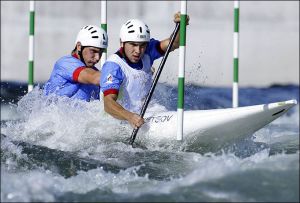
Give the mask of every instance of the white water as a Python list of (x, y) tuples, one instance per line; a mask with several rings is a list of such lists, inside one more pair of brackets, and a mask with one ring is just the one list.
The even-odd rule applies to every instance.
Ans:
[[(185, 175), (178, 178), (172, 178), (168, 181), (161, 181), (148, 178), (148, 175), (142, 176), (138, 176), (136, 172), (142, 165), (128, 168), (116, 174), (104, 171), (100, 168), (90, 170), (86, 172), (80, 172), (75, 176), (69, 178), (65, 178), (48, 170), (38, 169), (28, 171), (10, 172), (2, 166), (2, 172), (1, 187), (2, 185), (1, 198), (4, 201), (31, 201), (33, 196), (36, 200), (51, 201), (55, 201), (55, 196), (71, 192), (81, 194), (85, 194), (96, 189), (117, 195), (119, 194), (128, 195), (134, 198), (147, 194), (152, 195), (172, 194), (181, 189), (201, 183), (213, 182), (217, 182), (223, 178), (233, 175), (247, 173), (252, 171), (263, 170), (269, 171), (269, 173), (281, 171), (285, 171), (299, 169), (299, 153), (287, 155), (288, 154), (280, 154), (270, 157), (267, 149), (244, 159), (241, 159), (232, 154), (224, 154), (220, 156), (216, 156), (212, 154), (201, 155), (194, 153), (176, 153), (176, 155), (182, 157), (183, 161), (177, 164), (178, 174), (184, 171)], [(224, 198), (233, 201), (248, 201), (252, 199), (247, 199), (237, 193), (219, 192), (207, 188), (201, 191), (206, 195), (216, 200)], [(14, 163), (7, 163), (4, 165), (9, 165)], [(164, 166), (160, 166), (162, 171)], [(18, 153), (18, 148), (15, 152)]]
[[(75, 151), (116, 139), (122, 140), (126, 139), (132, 129), (126, 122), (117, 120), (105, 113), (102, 102), (97, 100), (88, 103), (83, 101), (75, 101), (69, 98), (61, 97), (44, 97), (42, 92), (37, 86), (33, 91), (23, 97), (15, 109), (12, 105), (3, 110), (6, 117), (11, 116), (22, 120), (22, 122), (16, 123), (15, 122), (7, 124), (7, 128), (2, 129), (2, 134), (9, 134), (11, 138), (41, 145), (54, 149), (59, 149), (65, 151)], [(156, 111), (154, 112), (165, 110), (164, 107), (152, 102), (149, 108), (149, 112)], [(121, 123), (124, 124), (122, 128), (116, 128), (116, 126), (120, 126)], [(57, 102), (49, 102), (54, 99)]]
[[(238, 145), (241, 153), (245, 150), (246, 155), (241, 157), (232, 152), (205, 153), (187, 152), (176, 149), (163, 147), (155, 145), (147, 149), (133, 148), (121, 141), (129, 136), (132, 129), (128, 126), (120, 130), (114, 127), (120, 123), (104, 113), (102, 104), (99, 100), (88, 103), (79, 101), (73, 101), (67, 98), (56, 98), (56, 103), (49, 103), (40, 90), (36, 88), (30, 93), (23, 97), (14, 111), (21, 120), (6, 122), (1, 128), (1, 132), (9, 137), (1, 139), (1, 149), (6, 160), (1, 165), (1, 201), (22, 201), (36, 201), (83, 200), (121, 201), (136, 200), (144, 201), (158, 199), (168, 201), (260, 201), (277, 198), (287, 200), (289, 196), (293, 200), (297, 198), (299, 186), (295, 181), (299, 174), (299, 150), (295, 153), (289, 154), (282, 152), (270, 156), (270, 148), (265, 148), (263, 144), (259, 144), (248, 151), (248, 142), (244, 145)], [(23, 151), (23, 147), (12, 143), (12, 140), (18, 140), (58, 150), (75, 152), (79, 158), (101, 161), (102, 165), (110, 164), (121, 169), (116, 172), (99, 167), (86, 170), (77, 170), (75, 174), (68, 177), (57, 171), (63, 167), (58, 165), (60, 157), (51, 157), (41, 165), (37, 165), (29, 151), (26, 155)], [(292, 141), (294, 148), (299, 146), (299, 103), (293, 110), (276, 120), (270, 125), (254, 134), (255, 141), (272, 145), (276, 143), (286, 144)], [(150, 105), (150, 111), (161, 111), (165, 109), (154, 101)], [(285, 192), (289, 195), (285, 198), (279, 191)], [(278, 191), (273, 195), (268, 195), (270, 191)]]

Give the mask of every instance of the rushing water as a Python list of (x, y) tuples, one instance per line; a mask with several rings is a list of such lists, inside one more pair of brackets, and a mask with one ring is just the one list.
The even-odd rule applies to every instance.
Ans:
[[(215, 151), (186, 151), (182, 148), (173, 148), (174, 140), (165, 146), (155, 145), (132, 148), (126, 141), (130, 135), (131, 129), (128, 125), (119, 129), (120, 122), (109, 117), (103, 111), (103, 105), (100, 101), (84, 102), (73, 101), (67, 98), (51, 98), (53, 102), (48, 98), (43, 97), (41, 90), (37, 87), (29, 94), (24, 96), (25, 84), (1, 83), (1, 202), (20, 202), (43, 201), (47, 202), (114, 201), (120, 202), (135, 201), (174, 201), (181, 202), (194, 201), (201, 202), (218, 201), (259, 202), (263, 201), (272, 202), (299, 202), (299, 104), (294, 107), (287, 113), (252, 135), (223, 149)], [(224, 108), (231, 107), (231, 88), (210, 88), (190, 85), (185, 88), (185, 110)], [(289, 86), (274, 86), (267, 88), (240, 88), (240, 106), (244, 106), (275, 102), (292, 99), (299, 101), (299, 86), (287, 85)], [(150, 102), (149, 111), (176, 110), (177, 106), (177, 87), (173, 87), (160, 83), (155, 90), (154, 99)]]

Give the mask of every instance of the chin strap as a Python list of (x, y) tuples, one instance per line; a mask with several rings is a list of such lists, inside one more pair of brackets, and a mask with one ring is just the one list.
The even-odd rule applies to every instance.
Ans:
[(80, 59), (85, 65), (86, 67), (86, 64), (83, 57), (82, 53), (84, 48), (85, 48), (85, 46), (81, 46), (81, 50), (78, 50), (78, 54), (80, 58)]

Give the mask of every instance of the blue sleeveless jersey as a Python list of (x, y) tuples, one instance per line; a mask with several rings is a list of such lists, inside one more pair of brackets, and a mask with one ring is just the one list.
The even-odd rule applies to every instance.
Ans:
[[(45, 83), (44, 90), (44, 95), (55, 94), (61, 96), (66, 96), (71, 98), (83, 100), (88, 101), (96, 99), (99, 99), (100, 86), (89, 84), (83, 84), (78, 82), (78, 78), (79, 74), (83, 69), (87, 68), (84, 63), (74, 56), (68, 55), (59, 59), (55, 64), (49, 80)], [(96, 67), (93, 67), (94, 70), (99, 71)]]
[(122, 49), (117, 52), (109, 57), (102, 67), (102, 71), (100, 81), (101, 90), (105, 96), (111, 94), (117, 94), (118, 96), (117, 102), (121, 104), (125, 109), (138, 113), (147, 94), (151, 85), (152, 79), (152, 75), (151, 68), (153, 64), (154, 60), (160, 58), (164, 53), (160, 48), (160, 41), (153, 39), (151, 39), (146, 48), (144, 55), (141, 60), (137, 63), (132, 63), (127, 59), (123, 57)]

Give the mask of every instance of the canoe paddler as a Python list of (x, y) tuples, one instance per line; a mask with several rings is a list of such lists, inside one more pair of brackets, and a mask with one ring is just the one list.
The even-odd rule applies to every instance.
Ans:
[[(120, 33), (120, 47), (118, 51), (110, 56), (104, 64), (102, 68), (101, 80), (101, 91), (103, 92), (104, 100), (104, 108), (106, 112), (117, 119), (126, 120), (135, 128), (139, 127), (144, 123), (144, 119), (138, 115), (148, 93), (152, 83), (152, 74), (153, 76), (152, 66), (153, 62), (163, 56), (165, 53), (171, 37), (160, 41), (150, 37), (150, 29), (144, 22), (138, 19), (130, 19), (121, 26)], [(179, 47), (179, 33), (178, 33), (171, 49), (173, 51)], [(174, 14), (174, 22), (176, 23), (180, 22), (180, 11)], [(187, 25), (189, 20), (187, 16)]]
[(106, 32), (101, 28), (95, 25), (86, 25), (78, 32), (74, 48), (70, 55), (61, 57), (55, 64), (49, 80), (45, 83), (44, 90), (44, 95), (55, 94), (61, 96), (66, 96), (72, 98), (88, 101), (96, 99), (99, 99), (100, 89), (100, 71), (95, 66), (99, 61), (103, 52), (108, 47), (108, 37)]

